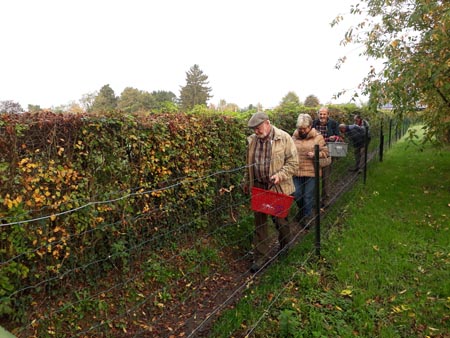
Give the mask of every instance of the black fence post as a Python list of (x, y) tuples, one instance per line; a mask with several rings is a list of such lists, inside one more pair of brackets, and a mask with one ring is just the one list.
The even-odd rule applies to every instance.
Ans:
[(389, 133), (388, 144), (388, 148), (392, 147), (391, 146), (392, 138), (392, 123), (393, 123), (392, 119), (389, 119)]
[(380, 128), (380, 133), (379, 150), (379, 161), (382, 162), (383, 160), (384, 142), (384, 135), (383, 126), (384, 128), (383, 121), (384, 121), (382, 118)]
[(319, 145), (316, 144), (314, 147), (314, 159), (315, 167), (314, 165), (315, 173), (315, 247), (316, 255), (320, 257), (320, 245), (321, 247), (320, 238), (320, 176), (319, 153)]
[(368, 152), (369, 138), (368, 133), (369, 135), (369, 128), (365, 128), (364, 145), (364, 160), (363, 179), (363, 184), (366, 184), (367, 172), (367, 164)]

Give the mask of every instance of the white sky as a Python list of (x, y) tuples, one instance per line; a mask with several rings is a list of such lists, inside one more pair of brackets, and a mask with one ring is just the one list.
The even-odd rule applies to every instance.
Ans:
[[(349, 95), (335, 101), (331, 97), (342, 89), (355, 89), (368, 70), (370, 63), (357, 55), (361, 52), (353, 46), (345, 48), (338, 45), (350, 23), (350, 16), (336, 28), (331, 28), (330, 23), (336, 15), (348, 13), (352, 0), (108, 0), (16, 0), (0, 2), (0, 34), (2, 45), (0, 56), (0, 101), (9, 100), (17, 101), (26, 109), (30, 103), (46, 108), (80, 100), (84, 94), (97, 91), (108, 83), (118, 96), (126, 86), (148, 91), (159, 90), (171, 91), (179, 97), (180, 87), (186, 85), (186, 73), (195, 63), (207, 75), (213, 96), (209, 103), (216, 104), (223, 99), (242, 108), (260, 103), (266, 108), (275, 107), (289, 91), (295, 92), (302, 102), (310, 93), (316, 95), (322, 104), (348, 102)], [(338, 58), (345, 55), (349, 58), (340, 71), (334, 68)]]

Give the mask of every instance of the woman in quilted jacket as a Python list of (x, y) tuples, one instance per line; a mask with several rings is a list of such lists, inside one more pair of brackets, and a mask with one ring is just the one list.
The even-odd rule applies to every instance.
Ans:
[[(299, 166), (294, 178), (295, 191), (294, 195), (296, 203), (299, 209), (295, 219), (300, 223), (300, 226), (308, 228), (312, 221), (314, 200), (314, 190), (316, 182), (314, 163), (314, 148), (317, 143), (319, 146), (319, 157), (324, 158), (329, 156), (324, 137), (316, 129), (312, 127), (313, 120), (309, 114), (299, 114), (297, 121), (296, 129), (292, 136), (297, 150)], [(321, 168), (318, 173), (321, 175)]]

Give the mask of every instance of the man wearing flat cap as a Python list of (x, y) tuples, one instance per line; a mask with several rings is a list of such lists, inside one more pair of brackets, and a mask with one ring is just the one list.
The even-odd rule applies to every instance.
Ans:
[[(253, 115), (248, 122), (248, 127), (255, 132), (248, 137), (247, 160), (247, 167), (244, 178), (244, 191), (248, 193), (252, 186), (267, 190), (271, 190), (280, 193), (291, 195), (295, 189), (293, 181), (293, 176), (298, 168), (298, 160), (296, 147), (290, 135), (284, 131), (272, 125), (267, 114), (263, 112), (258, 112)], [(265, 266), (270, 257), (270, 241), (268, 219), (268, 215), (260, 212), (255, 212), (255, 230), (253, 242), (254, 250), (254, 260), (250, 271), (255, 272)], [(292, 240), (288, 219), (279, 217), (271, 217), (278, 231), (279, 250), (285, 252)]]

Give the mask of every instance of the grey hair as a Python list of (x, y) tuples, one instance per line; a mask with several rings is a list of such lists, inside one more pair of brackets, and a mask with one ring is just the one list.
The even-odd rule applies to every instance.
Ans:
[(327, 106), (323, 106), (317, 111), (317, 115), (319, 115), (320, 111), (322, 111), (322, 110), (327, 112), (329, 115), (329, 108)]
[(313, 121), (310, 115), (308, 114), (301, 114), (298, 116), (297, 123), (297, 128), (304, 128), (312, 126), (312, 123)]

